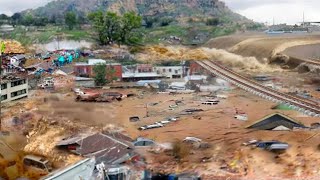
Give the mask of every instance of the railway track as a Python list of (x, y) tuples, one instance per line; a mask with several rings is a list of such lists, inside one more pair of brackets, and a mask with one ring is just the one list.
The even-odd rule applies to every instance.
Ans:
[(231, 83), (236, 85), (241, 88), (252, 93), (267, 99), (279, 103), (283, 103), (288, 105), (293, 108), (310, 116), (320, 117), (320, 106), (318, 102), (313, 101), (279, 92), (271, 88), (266, 87), (256, 82), (237, 73), (213, 61), (207, 61), (195, 61), (202, 67), (210, 72)]

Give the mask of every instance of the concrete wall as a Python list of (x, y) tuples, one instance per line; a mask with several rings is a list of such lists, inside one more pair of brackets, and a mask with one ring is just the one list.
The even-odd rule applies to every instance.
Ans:
[[(15, 100), (26, 97), (28, 97), (28, 80), (26, 79), (19, 79), (21, 80), (9, 81), (5, 83), (3, 83), (0, 85), (6, 84), (7, 86), (6, 88), (1, 90), (1, 97), (5, 96), (6, 94), (7, 98), (1, 101), (1, 103), (7, 102)], [(25, 80), (25, 83), (12, 87), (11, 86), (11, 82), (20, 81), (22, 81)], [(12, 93), (19, 91), (23, 91), (21, 90), (25, 90), (25, 93), (12, 97)]]

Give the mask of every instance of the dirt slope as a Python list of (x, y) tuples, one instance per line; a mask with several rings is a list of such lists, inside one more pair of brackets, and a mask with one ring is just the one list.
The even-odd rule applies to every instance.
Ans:
[(295, 34), (273, 35), (259, 34), (249, 35), (246, 34), (242, 35), (234, 35), (210, 40), (205, 46), (211, 48), (218, 48), (225, 49), (233, 53), (241, 55), (246, 57), (251, 56), (255, 57), (259, 60), (262, 60), (266, 58), (271, 59), (277, 54), (282, 52), (289, 48), (297, 46), (316, 44), (320, 44), (320, 36), (317, 34)]

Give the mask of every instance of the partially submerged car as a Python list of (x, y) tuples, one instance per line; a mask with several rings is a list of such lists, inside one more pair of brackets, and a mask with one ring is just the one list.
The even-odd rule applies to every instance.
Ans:
[(137, 129), (140, 130), (145, 130), (150, 129), (163, 127), (163, 124), (162, 124), (158, 122), (155, 123), (150, 125), (148, 125), (142, 126)]
[(24, 169), (32, 171), (35, 171), (40, 173), (44, 175), (45, 175), (52, 171), (52, 167), (48, 160), (42, 157), (33, 155), (26, 155), (23, 159), (23, 161)]
[(183, 141), (183, 142), (190, 143), (200, 143), (203, 141), (201, 139), (194, 137), (186, 137)]
[(140, 121), (140, 118), (137, 116), (133, 116), (129, 118), (129, 121), (132, 122), (136, 122)]
[(184, 112), (191, 113), (196, 112), (200, 112), (204, 110), (202, 109), (197, 109), (193, 108), (195, 109), (185, 109)]
[(285, 150), (289, 148), (289, 145), (286, 143), (285, 143), (278, 141), (261, 141), (256, 143), (256, 147), (264, 149), (271, 151), (274, 151)]

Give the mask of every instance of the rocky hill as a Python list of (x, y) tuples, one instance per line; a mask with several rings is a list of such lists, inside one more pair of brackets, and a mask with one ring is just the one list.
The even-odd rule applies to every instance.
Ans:
[(107, 10), (119, 13), (123, 13), (127, 11), (134, 11), (138, 13), (143, 16), (162, 17), (170, 17), (181, 22), (188, 21), (192, 17), (193, 19), (197, 19), (213, 17), (221, 17), (226, 18), (230, 21), (248, 21), (246, 18), (237, 14), (232, 12), (225, 4), (224, 2), (217, 0), (56, 0), (49, 3), (45, 6), (32, 10), (25, 11), (24, 13), (30, 13), (35, 16), (42, 17), (46, 17), (59, 19), (63, 19), (64, 15), (67, 11), (72, 11), (76, 12), (79, 16), (86, 17), (87, 13), (98, 10)]

